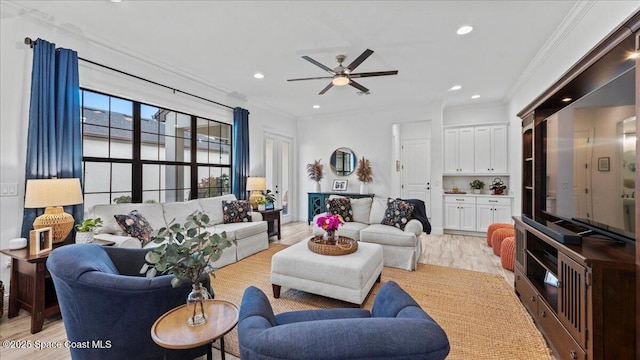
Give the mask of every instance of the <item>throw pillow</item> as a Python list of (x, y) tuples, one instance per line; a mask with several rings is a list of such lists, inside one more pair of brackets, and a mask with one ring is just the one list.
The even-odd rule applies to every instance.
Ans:
[(372, 204), (372, 198), (367, 197), (365, 198), (351, 199), (351, 205), (353, 213), (353, 221), (365, 224), (369, 224), (369, 218), (371, 210)]
[(127, 214), (113, 216), (118, 224), (129, 236), (134, 237), (140, 240), (143, 247), (156, 238), (151, 236), (153, 230), (149, 223), (136, 209)]
[(403, 230), (408, 222), (412, 218), (412, 214), (414, 209), (414, 205), (409, 203), (402, 200), (395, 200), (388, 197), (387, 204), (387, 208), (385, 212), (385, 215), (381, 223), (381, 224), (393, 226)]
[(245, 200), (234, 200), (230, 201), (224, 200), (222, 201), (223, 217), (223, 223), (227, 224), (227, 223), (250, 222), (252, 221), (252, 219), (250, 211), (251, 209), (249, 201)]
[(326, 212), (336, 215), (340, 215), (345, 222), (353, 222), (353, 213), (351, 205), (349, 198), (341, 197), (339, 198), (327, 199), (325, 202)]

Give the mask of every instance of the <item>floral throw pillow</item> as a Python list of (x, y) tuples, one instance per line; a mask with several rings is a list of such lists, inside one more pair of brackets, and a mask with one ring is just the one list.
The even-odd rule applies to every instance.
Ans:
[(155, 239), (155, 237), (151, 236), (153, 229), (149, 223), (137, 210), (132, 210), (129, 214), (119, 215), (113, 215), (118, 224), (129, 236), (137, 238), (141, 241), (142, 247)]
[(387, 208), (383, 219), (381, 224), (393, 226), (403, 230), (408, 222), (408, 221), (412, 219), (412, 214), (414, 209), (414, 205), (409, 203), (402, 200), (395, 200), (388, 197), (387, 204)]
[(338, 198), (334, 198), (325, 200), (326, 212), (336, 215), (340, 215), (345, 222), (353, 222), (353, 213), (350, 201), (350, 199), (345, 197)]
[(250, 209), (251, 209), (249, 201), (245, 200), (238, 200), (230, 201), (222, 200), (223, 216), (223, 221), (226, 225), (226, 223), (251, 222), (252, 220)]

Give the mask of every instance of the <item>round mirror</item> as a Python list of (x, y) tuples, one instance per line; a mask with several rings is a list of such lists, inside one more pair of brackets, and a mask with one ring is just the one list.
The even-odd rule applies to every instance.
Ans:
[(342, 147), (335, 150), (332, 154), (330, 160), (330, 165), (332, 170), (335, 175), (342, 176), (348, 176), (354, 171), (357, 164), (355, 154), (352, 150), (347, 148)]

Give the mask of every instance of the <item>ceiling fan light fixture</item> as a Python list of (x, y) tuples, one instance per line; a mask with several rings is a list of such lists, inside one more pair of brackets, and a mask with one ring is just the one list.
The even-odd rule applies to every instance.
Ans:
[(350, 83), (350, 79), (347, 76), (343, 75), (338, 75), (333, 78), (332, 83), (335, 86), (344, 86), (349, 84)]

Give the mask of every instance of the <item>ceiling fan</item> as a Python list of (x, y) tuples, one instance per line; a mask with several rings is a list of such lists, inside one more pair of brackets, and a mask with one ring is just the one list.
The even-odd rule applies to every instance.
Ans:
[(351, 85), (360, 91), (365, 94), (369, 94), (369, 89), (368, 89), (352, 79), (359, 78), (392, 75), (398, 75), (398, 70), (388, 71), (356, 73), (352, 73), (356, 68), (374, 52), (373, 50), (367, 49), (349, 65), (345, 67), (342, 64), (346, 58), (345, 54), (336, 56), (336, 60), (339, 64), (338, 66), (332, 69), (307, 56), (302, 56), (302, 58), (321, 68), (331, 74), (331, 76), (316, 77), (289, 79), (287, 81), (315, 80), (318, 79), (331, 79), (333, 80), (318, 94), (321, 95), (325, 93), (334, 86), (340, 86)]

